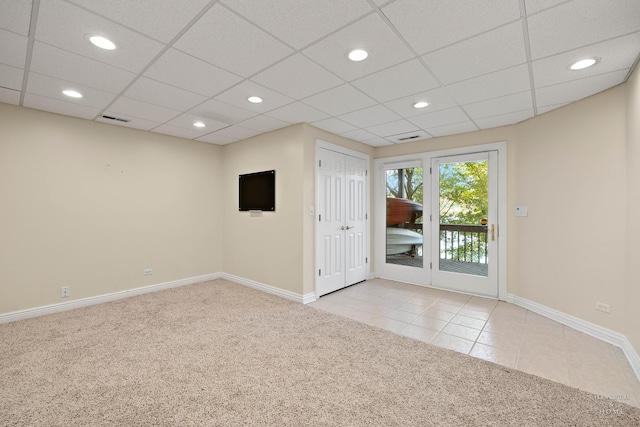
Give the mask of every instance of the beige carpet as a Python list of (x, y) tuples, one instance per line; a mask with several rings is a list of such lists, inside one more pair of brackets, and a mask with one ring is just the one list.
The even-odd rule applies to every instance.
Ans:
[(538, 426), (639, 426), (640, 409), (609, 401), (566, 386), (417, 341), (228, 282), (217, 280), (33, 319), (0, 325), (0, 426), (254, 426), (485, 426), (489, 425)]

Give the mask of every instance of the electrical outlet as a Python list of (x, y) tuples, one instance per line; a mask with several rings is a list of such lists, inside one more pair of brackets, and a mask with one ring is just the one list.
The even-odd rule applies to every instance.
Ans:
[(143, 275), (152, 275), (152, 269), (146, 269), (143, 271)]
[(607, 313), (611, 313), (611, 306), (608, 304), (603, 303), (599, 302), (596, 302), (596, 310), (601, 311)]
[(65, 287), (61, 287), (60, 297), (63, 298), (69, 297), (70, 293), (70, 287), (68, 286), (63, 286)]

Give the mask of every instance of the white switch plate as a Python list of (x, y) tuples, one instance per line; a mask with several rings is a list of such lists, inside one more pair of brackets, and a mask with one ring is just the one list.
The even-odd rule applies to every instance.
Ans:
[(515, 215), (518, 217), (527, 217), (528, 215), (528, 207), (526, 206), (516, 206), (515, 209)]

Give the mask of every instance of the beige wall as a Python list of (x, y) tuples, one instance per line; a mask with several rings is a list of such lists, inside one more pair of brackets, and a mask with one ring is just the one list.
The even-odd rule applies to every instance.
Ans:
[[(0, 313), (4, 313), (212, 273), (221, 271), (221, 225), (222, 213), (220, 208), (221, 148), (213, 145), (22, 108), (0, 103)], [(71, 297), (62, 301), (60, 297), (60, 286), (71, 286)], [(143, 276), (143, 269), (153, 268), (153, 276)]]
[(627, 205), (627, 227), (626, 238), (627, 244), (626, 248), (627, 254), (627, 291), (625, 295), (627, 304), (627, 314), (624, 332), (635, 348), (637, 353), (640, 354), (640, 275), (637, 270), (640, 259), (640, 222), (638, 218), (640, 211), (640, 67), (636, 67), (635, 71), (627, 82), (626, 125), (627, 137), (626, 141), (627, 191), (626, 197)]
[[(222, 183), (224, 184), (224, 196), (223, 200), (224, 218), (223, 268), (226, 273), (300, 294), (302, 293), (303, 247), (303, 217), (302, 213), (303, 197), (303, 125), (295, 125), (224, 146), (223, 150), (224, 160)], [(266, 212), (259, 214), (238, 211), (238, 175), (262, 171), (276, 169), (276, 201), (275, 212)]]

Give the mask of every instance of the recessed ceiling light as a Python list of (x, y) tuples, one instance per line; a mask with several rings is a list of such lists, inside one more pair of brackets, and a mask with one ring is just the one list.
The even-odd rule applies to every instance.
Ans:
[(424, 101), (420, 101), (413, 104), (413, 106), (414, 108), (419, 109), (427, 107), (429, 104), (428, 102)]
[(69, 89), (61, 91), (63, 94), (69, 97), (76, 98), (82, 98), (83, 96), (80, 92), (73, 90)]
[(588, 58), (576, 62), (572, 64), (569, 68), (572, 70), (579, 70), (587, 68), (592, 66), (598, 62), (598, 58)]
[(91, 36), (90, 38), (89, 36), (89, 41), (96, 46), (102, 49), (109, 50), (113, 50), (117, 47), (116, 46), (112, 41), (104, 37), (100, 36)]
[(257, 96), (252, 96), (248, 98), (248, 101), (255, 104), (263, 102), (262, 98), (261, 98)]
[(197, 121), (193, 123), (193, 126), (200, 128), (202, 128), (206, 127), (206, 124), (200, 121)]
[(357, 62), (362, 61), (368, 57), (368, 53), (366, 50), (360, 49), (354, 49), (350, 51), (349, 51), (347, 57), (352, 61)]

